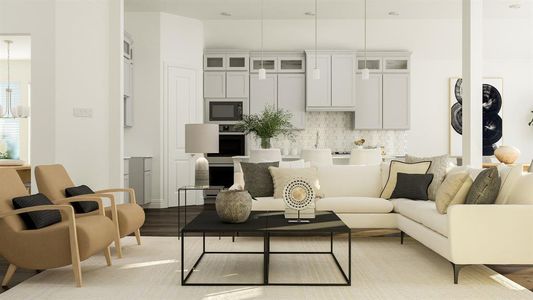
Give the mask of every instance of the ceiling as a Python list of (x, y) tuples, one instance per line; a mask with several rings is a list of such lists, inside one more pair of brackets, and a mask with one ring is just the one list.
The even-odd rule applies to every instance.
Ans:
[[(125, 11), (152, 11), (165, 12), (203, 20), (220, 19), (230, 20), (235, 19), (257, 19), (260, 15), (260, 0), (125, 0)], [(393, 18), (426, 19), (461, 18), (461, 0), (367, 0), (368, 18)], [(304, 12), (314, 12), (314, 0), (264, 0), (264, 15), (266, 19), (310, 19), (314, 16), (307, 16)], [(533, 0), (482, 0), (484, 7), (484, 16), (494, 18), (527, 18), (533, 16)], [(363, 0), (318, 0), (318, 6), (319, 18), (332, 19), (350, 19), (363, 17)], [(517, 4), (521, 6), (517, 10), (508, 6)], [(229, 12), (232, 16), (222, 16), (222, 12)], [(397, 12), (399, 16), (391, 16), (388, 12)]]
[(27, 35), (0, 35), (0, 60), (4, 60), (7, 59), (7, 46), (4, 40), (9, 40), (13, 41), (10, 47), (10, 58), (14, 60), (31, 60), (31, 37)]

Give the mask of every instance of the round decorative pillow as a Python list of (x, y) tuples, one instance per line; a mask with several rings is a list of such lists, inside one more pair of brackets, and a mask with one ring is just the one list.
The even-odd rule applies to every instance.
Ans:
[(309, 207), (313, 202), (315, 198), (315, 193), (313, 188), (310, 183), (305, 180), (300, 178), (292, 179), (284, 188), (283, 193), (283, 199), (287, 207), (297, 210), (302, 210)]

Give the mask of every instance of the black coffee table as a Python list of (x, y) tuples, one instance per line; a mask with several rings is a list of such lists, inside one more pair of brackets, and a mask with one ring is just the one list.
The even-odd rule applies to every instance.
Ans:
[[(280, 211), (276, 212), (252, 212), (247, 222), (240, 224), (232, 224), (224, 223), (220, 220), (215, 211), (204, 211), (184, 227), (181, 231), (181, 285), (207, 286), (230, 285), (293, 285), (316, 286), (351, 286), (351, 231), (334, 212), (317, 212), (316, 218), (307, 223), (289, 223), (284, 217), (284, 213)], [(276, 254), (312, 255), (319, 254), (330, 255), (344, 278), (344, 282), (334, 283), (269, 283), (269, 265), (270, 255)], [(263, 283), (231, 283), (187, 282), (206, 254), (210, 255), (245, 254), (258, 254), (263, 255)], [(206, 234), (212, 234), (217, 235), (225, 232), (239, 233), (246, 235), (263, 237), (264, 241), (263, 251), (257, 252), (236, 252), (206, 251)], [(274, 236), (316, 236), (319, 235), (330, 235), (330, 251), (314, 252), (278, 252), (270, 251), (270, 238)], [(184, 260), (185, 256), (185, 235), (197, 235), (201, 234), (203, 240), (202, 253), (193, 265), (189, 272), (185, 274)], [(333, 251), (334, 234), (347, 233), (348, 239), (348, 272), (344, 271)]]

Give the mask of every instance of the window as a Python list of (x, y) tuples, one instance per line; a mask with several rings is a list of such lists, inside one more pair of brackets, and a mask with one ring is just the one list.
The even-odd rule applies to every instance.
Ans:
[[(1, 144), (4, 144), (7, 148), (7, 153), (2, 153), (0, 154), (0, 158), (19, 159), (20, 157), (20, 120), (16, 119), (0, 119), (0, 152), (1, 152), (4, 147)], [(17, 106), (20, 102), (20, 86), (15, 83), (11, 83), (12, 95), (12, 106)], [(5, 90), (7, 87), (7, 82), (0, 82), (0, 104), (5, 109), (6, 97)], [(2, 154), (6, 157), (2, 157)]]

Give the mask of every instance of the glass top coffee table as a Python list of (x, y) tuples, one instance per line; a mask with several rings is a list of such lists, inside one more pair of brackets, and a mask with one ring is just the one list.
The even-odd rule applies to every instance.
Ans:
[[(334, 212), (316, 212), (316, 218), (307, 223), (289, 223), (282, 211), (270, 212), (262, 212), (256, 211), (252, 212), (247, 222), (239, 224), (222, 223), (215, 211), (204, 211), (184, 227), (181, 232), (181, 285), (209, 286), (226, 285), (293, 285), (316, 286), (351, 286), (351, 230)], [(270, 256), (275, 254), (306, 255), (314, 255), (319, 254), (330, 255), (344, 279), (342, 282), (326, 283), (273, 283), (269, 281), (269, 264)], [(222, 255), (236, 254), (255, 254), (263, 256), (263, 281), (259, 283), (240, 282), (234, 283), (189, 282), (190, 277), (198, 267), (205, 255)], [(237, 233), (256, 236), (263, 238), (263, 251), (249, 252), (206, 251), (206, 233), (215, 235), (227, 232)], [(276, 236), (293, 236), (304, 237), (318, 235), (330, 237), (330, 250), (318, 252), (300, 251), (270, 251), (270, 238)], [(187, 235), (202, 235), (202, 252), (189, 271), (185, 275), (185, 265), (186, 239)], [(333, 251), (334, 241), (334, 234), (347, 234), (348, 242), (348, 262), (347, 271), (342, 267)]]

